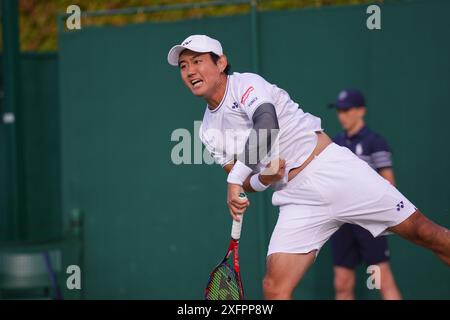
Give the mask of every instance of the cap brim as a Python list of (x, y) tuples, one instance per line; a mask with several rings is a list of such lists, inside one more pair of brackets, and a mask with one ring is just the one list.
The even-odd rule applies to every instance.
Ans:
[(173, 66), (178, 66), (178, 64), (179, 56), (182, 51), (186, 49), (186, 48), (180, 45), (174, 45), (170, 50), (167, 57), (168, 63)]
[(353, 105), (346, 103), (331, 103), (327, 106), (330, 108), (341, 109), (348, 109), (353, 107)]
[(199, 49), (195, 47), (184, 46), (180, 45), (175, 45), (169, 51), (167, 59), (169, 64), (173, 66), (178, 66), (179, 62), (179, 57), (182, 51), (186, 50), (190, 50), (194, 52), (204, 53), (208, 52), (212, 52), (208, 50), (206, 51), (203, 49)]

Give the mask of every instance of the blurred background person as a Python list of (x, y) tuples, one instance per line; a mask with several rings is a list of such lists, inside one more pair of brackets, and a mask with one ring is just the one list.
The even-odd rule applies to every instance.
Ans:
[[(331, 238), (334, 274), (335, 299), (340, 300), (355, 299), (355, 269), (362, 261), (368, 265), (376, 265), (380, 268), (381, 280), (380, 294), (383, 299), (396, 300), (401, 299), (401, 295), (394, 278), (389, 262), (390, 253), (386, 236), (373, 237), (371, 233), (358, 225), (344, 224)], [(395, 181), (392, 167), (391, 150), (385, 139), (367, 127), (365, 123), (366, 105), (364, 95), (358, 89), (345, 89), (340, 92), (336, 101), (329, 106), (336, 109), (338, 120), (344, 130), (333, 139), (335, 143), (348, 148), (360, 158), (365, 161), (384, 178), (395, 186)]]

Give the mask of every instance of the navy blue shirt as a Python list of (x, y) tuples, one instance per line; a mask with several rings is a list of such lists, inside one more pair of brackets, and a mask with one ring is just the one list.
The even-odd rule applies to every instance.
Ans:
[(348, 137), (345, 131), (339, 134), (334, 138), (334, 142), (339, 145), (349, 148), (354, 153), (361, 159), (365, 161), (373, 168), (377, 171), (384, 168), (388, 168), (392, 167), (391, 150), (385, 139), (365, 126), (358, 132), (354, 136)]

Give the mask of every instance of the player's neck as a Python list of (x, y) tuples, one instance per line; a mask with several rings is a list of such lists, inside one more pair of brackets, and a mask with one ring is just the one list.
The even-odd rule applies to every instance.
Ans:
[(214, 90), (214, 94), (210, 97), (205, 99), (207, 100), (206, 101), (210, 110), (214, 110), (215, 109), (219, 106), (223, 99), (226, 92), (227, 83), (228, 77), (225, 73), (220, 76), (220, 80), (218, 84), (216, 89)]
[(358, 133), (365, 125), (365, 124), (364, 120), (360, 120), (362, 121), (359, 121), (350, 129), (346, 132), (348, 137), (351, 137)]

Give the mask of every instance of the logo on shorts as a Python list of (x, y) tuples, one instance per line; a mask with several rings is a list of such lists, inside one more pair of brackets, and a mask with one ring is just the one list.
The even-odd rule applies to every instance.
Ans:
[(397, 207), (396, 210), (399, 211), (404, 208), (404, 204), (402, 200), (401, 202), (400, 202), (395, 206)]

